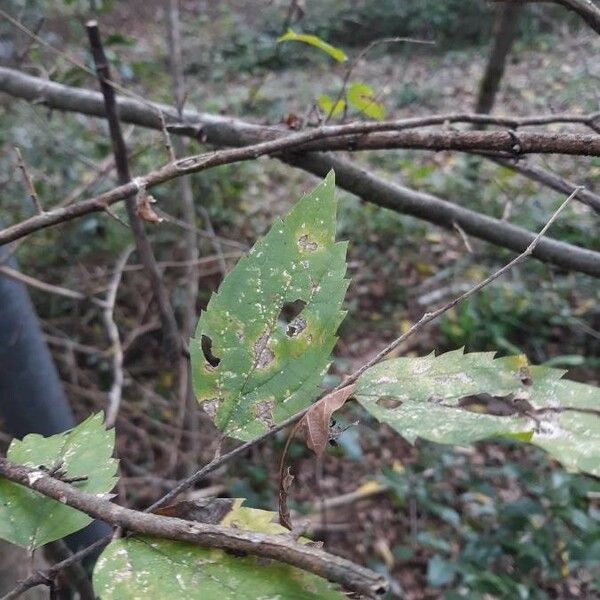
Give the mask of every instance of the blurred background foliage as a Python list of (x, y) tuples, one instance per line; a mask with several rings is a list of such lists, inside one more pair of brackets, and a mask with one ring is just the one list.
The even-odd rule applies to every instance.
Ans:
[[(564, 473), (539, 450), (504, 441), (480, 444), (468, 452), (422, 443), (411, 449), (354, 407), (339, 418), (348, 427), (324, 464), (317, 467), (300, 444), (291, 446), (297, 481), (293, 505), (299, 513), (313, 511), (319, 497), (346, 494), (371, 481), (386, 487), (371, 503), (359, 503), (350, 510), (351, 529), (321, 527), (328, 548), (394, 574), (413, 598), (592, 598), (600, 595), (600, 485), (591, 479)], [(371, 41), (392, 35), (434, 40), (435, 46), (379, 45), (357, 67), (356, 78), (371, 85), (391, 118), (473, 107), (492, 29), (493, 4), (482, 0), (335, 0), (305, 1), (303, 20), (288, 22), (289, 1), (185, 1), (181, 2), (188, 107), (270, 123), (308, 115), (320, 94), (338, 95), (346, 69), (310, 47), (274, 42), (287, 27), (315, 34), (355, 56)], [(339, 237), (350, 240), (348, 316), (341, 328), (337, 357), (327, 383), (333, 384), (431, 308), (457, 295), (509, 260), (511, 253), (471, 239), (471, 253), (459, 235), (363, 202), (340, 191)], [(525, 352), (533, 361), (569, 369), (569, 377), (598, 384), (600, 363), (600, 292), (596, 280), (529, 261), (444, 317), (403, 351), (421, 354), (464, 346), (469, 350), (495, 350), (502, 354)], [(64, 114), (0, 96), (0, 220), (11, 224), (32, 214), (15, 167), (13, 145), (21, 148), (45, 207), (90, 196), (114, 186), (113, 175), (102, 170), (111, 150), (104, 123), (81, 115)], [(150, 99), (172, 103), (163, 7), (159, 0), (103, 1), (82, 1), (4, 0), (2, 7), (54, 46), (90, 66), (83, 24), (93, 11), (100, 20), (113, 70), (123, 84)], [(173, 407), (162, 397), (174, 394), (170, 366), (164, 363), (148, 284), (138, 269), (130, 268), (120, 288), (116, 317), (127, 344), (125, 398), (119, 446), (129, 503), (142, 505), (162, 487), (151, 475), (160, 465)], [(524, 9), (517, 41), (497, 103), (498, 113), (589, 112), (599, 109), (598, 38), (562, 8), (535, 3)], [(395, 151), (357, 155), (353, 159), (390, 179), (533, 230), (539, 229), (564, 198), (482, 159), (453, 154)], [(313, 181), (305, 174), (268, 159), (216, 169), (191, 177), (195, 201), (206, 209), (230, 265)], [(60, 227), (39, 232), (18, 245), (17, 256), (24, 272), (48, 282), (94, 294), (103, 294), (117, 254), (130, 243), (130, 232), (119, 220), (93, 214)], [(112, 379), (101, 320), (94, 307), (32, 289), (31, 293), (75, 411), (81, 418), (102, 404)], [(95, 80), (65, 59), (28, 39), (0, 18), (0, 61), (66, 84), (95, 88)], [(284, 440), (279, 439), (218, 475), (226, 494), (249, 497), (249, 505), (272, 507), (276, 495), (275, 466)], [(149, 231), (158, 257), (164, 264), (183, 258), (179, 189), (174, 182), (155, 190), (159, 208), (173, 218)], [(551, 234), (567, 242), (600, 250), (597, 221), (587, 208), (572, 203)], [(133, 174), (142, 174), (167, 160), (162, 138), (155, 132), (126, 127)], [(600, 180), (600, 160), (545, 157), (539, 161), (548, 168), (594, 190)], [(220, 275), (214, 261), (200, 266), (199, 311), (219, 284)], [(164, 274), (177, 310), (181, 310), (182, 271), (164, 266)], [(211, 455), (214, 432), (202, 421), (200, 431), (205, 457), (189, 456), (189, 469)], [(214, 246), (202, 236), (199, 256), (214, 257)], [(198, 210), (196, 227), (205, 229), (207, 217)], [(190, 141), (187, 152), (200, 152), (205, 146)]]

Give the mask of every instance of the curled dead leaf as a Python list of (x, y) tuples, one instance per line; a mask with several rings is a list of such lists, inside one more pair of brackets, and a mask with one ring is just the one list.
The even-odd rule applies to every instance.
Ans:
[(308, 447), (319, 456), (323, 455), (330, 437), (330, 423), (332, 414), (343, 406), (354, 390), (356, 384), (352, 384), (335, 391), (325, 396), (311, 406), (304, 416), (291, 431), (284, 448), (280, 462), (279, 475), (279, 511), (280, 523), (289, 529), (293, 530), (289, 509), (287, 505), (288, 492), (293, 480), (289, 467), (285, 469), (284, 467), (288, 450), (292, 440), (299, 431), (303, 432)]
[(323, 454), (326, 448), (330, 438), (330, 425), (332, 414), (341, 408), (352, 394), (356, 385), (353, 384), (334, 391), (324, 397), (314, 404), (307, 412), (299, 423), (299, 430), (304, 434), (306, 441), (308, 447), (319, 456)]
[(154, 210), (151, 205), (157, 201), (152, 196), (147, 193), (145, 189), (141, 189), (136, 196), (136, 213), (139, 218), (148, 223), (157, 224), (163, 221), (163, 220)]
[(158, 515), (177, 518), (209, 524), (219, 524), (222, 520), (233, 508), (233, 500), (226, 498), (200, 498), (202, 499), (180, 501), (157, 509), (153, 512)]

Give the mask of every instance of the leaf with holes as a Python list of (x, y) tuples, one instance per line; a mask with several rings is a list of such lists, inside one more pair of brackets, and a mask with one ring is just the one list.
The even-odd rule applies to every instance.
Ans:
[(220, 429), (230, 436), (242, 440), (250, 440), (309, 405), (318, 393), (320, 384), (329, 364), (330, 354), (336, 341), (336, 333), (345, 313), (340, 309), (347, 287), (345, 257), (347, 244), (335, 242), (336, 210), (334, 175), (332, 171), (323, 182), (300, 200), (283, 220), (278, 219), (269, 231), (227, 276), (201, 316), (195, 335), (190, 344), (195, 394), (198, 400)]
[(600, 388), (563, 379), (564, 371), (540, 366), (530, 366), (523, 355), (494, 359), (494, 353), (464, 353), (461, 349), (435, 357), (401, 358), (383, 361), (368, 370), (358, 379), (354, 397), (375, 417), (391, 426), (411, 443), (418, 437), (440, 443), (463, 445), (494, 436), (506, 436), (527, 441), (543, 448), (571, 471), (583, 471), (600, 477)]
[[(133, 536), (112, 541), (100, 556), (94, 570), (93, 583), (96, 594), (104, 600), (114, 600), (126, 598), (184, 598), (192, 600), (252, 600), (262, 598), (283, 598), (293, 600), (343, 600), (346, 596), (337, 590), (334, 585), (319, 577), (281, 563), (250, 556), (236, 556), (217, 549), (202, 548), (195, 545), (142, 536)], [(225, 526), (274, 535), (289, 535), (288, 530), (273, 522), (274, 513), (241, 506), (242, 500), (236, 499), (232, 509), (219, 523)]]
[(345, 62), (347, 58), (346, 54), (340, 49), (326, 42), (317, 36), (309, 34), (297, 33), (290, 29), (289, 29), (287, 33), (281, 36), (277, 40), (277, 42), (295, 41), (302, 42), (317, 48), (330, 56), (339, 62)]
[[(35, 468), (54, 469), (66, 482), (70, 478), (85, 477), (85, 480), (73, 483), (79, 490), (94, 494), (104, 495), (111, 491), (116, 482), (117, 461), (111, 457), (114, 444), (114, 430), (106, 430), (103, 424), (103, 415), (99, 412), (68, 432), (45, 438), (36, 434), (27, 435), (22, 441), (13, 440), (7, 452), (7, 458), (14, 463)], [(31, 550), (75, 532), (89, 524), (93, 520), (86, 514), (17, 484), (0, 479), (0, 538)]]

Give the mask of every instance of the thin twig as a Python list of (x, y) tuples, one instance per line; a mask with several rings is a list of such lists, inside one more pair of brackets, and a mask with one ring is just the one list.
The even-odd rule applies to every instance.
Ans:
[(14, 149), (17, 157), (17, 163), (20, 170), (21, 170), (25, 186), (35, 210), (39, 214), (43, 214), (44, 211), (37, 193), (32, 179), (25, 164), (19, 148), (15, 145)]
[(97, 299), (86, 295), (80, 292), (44, 282), (38, 279), (20, 272), (18, 270), (6, 265), (0, 265), (0, 274), (11, 279), (22, 283), (45, 292), (65, 297), (76, 300), (84, 300), (88, 299), (96, 304), (101, 303)]
[(351, 375), (341, 385), (345, 386), (354, 382), (368, 369), (383, 359), (403, 342), (421, 330), (426, 325), (458, 304), (470, 297), (514, 267), (522, 262), (533, 253), (536, 246), (564, 209), (582, 188), (579, 185), (554, 213), (545, 225), (526, 249), (514, 259), (470, 289), (438, 309), (426, 313), (407, 331), (396, 339)]
[(345, 95), (349, 80), (353, 71), (360, 61), (375, 47), (379, 45), (391, 43), (399, 43), (403, 42), (410, 43), (435, 45), (435, 41), (424, 40), (402, 37), (388, 37), (375, 40), (370, 43), (358, 53), (356, 57), (351, 62), (344, 76), (342, 86), (325, 120), (325, 124), (330, 120), (336, 107)]
[[(133, 189), (124, 197), (129, 221), (134, 237), (139, 258), (146, 269), (159, 310), (170, 357), (177, 361), (183, 350), (174, 313), (150, 244), (144, 230), (142, 222), (137, 214), (136, 207), (132, 194), (140, 191), (140, 185), (136, 183), (130, 184), (130, 177), (126, 147), (121, 131), (115, 95), (113, 87), (106, 82), (110, 79), (110, 71), (101, 40), (97, 22), (89, 21), (86, 26), (99, 82), (104, 98), (105, 106), (117, 171), (120, 183), (124, 186), (130, 185)], [(81, 206), (81, 202), (71, 207)]]
[(117, 261), (114, 272), (107, 291), (103, 316), (105, 326), (110, 345), (110, 350), (112, 358), (112, 369), (113, 379), (108, 396), (108, 404), (106, 412), (106, 428), (114, 427), (120, 406), (124, 381), (123, 366), (124, 351), (121, 343), (119, 331), (114, 319), (114, 310), (118, 288), (120, 283), (124, 268), (134, 248), (130, 246), (123, 251)]

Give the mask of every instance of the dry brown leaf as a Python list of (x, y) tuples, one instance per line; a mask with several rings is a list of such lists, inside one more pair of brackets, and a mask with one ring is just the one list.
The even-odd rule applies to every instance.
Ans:
[(156, 213), (152, 207), (152, 203), (156, 202), (152, 196), (148, 195), (145, 190), (140, 190), (136, 198), (136, 213), (139, 218), (146, 222), (154, 224), (160, 223), (163, 219)]
[(187, 500), (181, 501), (156, 509), (154, 514), (210, 524), (218, 524), (233, 508), (233, 500), (226, 498), (203, 498), (205, 499)]
[(311, 406), (302, 419), (291, 430), (282, 453), (279, 470), (279, 513), (280, 523), (289, 529), (293, 530), (289, 509), (287, 505), (288, 492), (294, 478), (291, 474), (289, 467), (284, 469), (287, 453), (292, 440), (300, 430), (304, 433), (307, 445), (312, 450), (319, 456), (323, 455), (330, 437), (330, 422), (332, 414), (344, 405), (353, 392), (356, 384), (352, 384), (330, 393)]
[(341, 408), (352, 394), (356, 384), (352, 384), (334, 391), (324, 397), (313, 405), (307, 412), (300, 422), (299, 430), (303, 432), (305, 436), (307, 446), (319, 456), (323, 454), (326, 448), (330, 438), (330, 425), (332, 414)]

